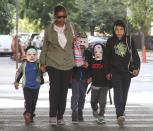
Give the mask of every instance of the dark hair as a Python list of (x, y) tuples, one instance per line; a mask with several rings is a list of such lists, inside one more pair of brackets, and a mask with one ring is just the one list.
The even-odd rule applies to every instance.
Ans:
[(66, 8), (62, 5), (57, 5), (54, 9), (54, 15), (55, 17), (57, 13), (62, 11), (66, 13), (67, 13)]
[(118, 20), (114, 22), (114, 29), (116, 26), (120, 26), (124, 28), (125, 30), (126, 28), (125, 24), (122, 20)]
[[(92, 54), (94, 57), (94, 50), (95, 46), (100, 45), (102, 48), (103, 52), (104, 52), (105, 46), (104, 45), (100, 43), (96, 43), (92, 48)], [(103, 54), (104, 54), (105, 53), (103, 53)]]
[(126, 37), (126, 27), (125, 23), (121, 20), (118, 20), (114, 22), (113, 31), (113, 35), (115, 35), (115, 30), (116, 26), (120, 26), (124, 28), (125, 35)]
[(29, 49), (35, 49), (37, 52), (37, 49), (33, 46), (28, 46), (25, 50), (26, 53)]

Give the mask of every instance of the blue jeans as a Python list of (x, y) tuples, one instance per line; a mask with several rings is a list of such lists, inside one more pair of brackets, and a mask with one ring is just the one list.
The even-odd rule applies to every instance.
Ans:
[(71, 107), (72, 111), (81, 112), (83, 110), (85, 101), (87, 87), (87, 83), (83, 82), (85, 81), (77, 80), (73, 79), (72, 82), (72, 86), (71, 84), (72, 88), (72, 92), (71, 103)]

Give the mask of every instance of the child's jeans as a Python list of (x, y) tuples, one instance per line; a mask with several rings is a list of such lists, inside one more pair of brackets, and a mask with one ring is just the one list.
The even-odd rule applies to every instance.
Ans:
[(25, 110), (26, 108), (25, 113), (27, 112), (32, 114), (30, 115), (34, 115), (35, 110), (37, 102), (39, 92), (39, 88), (37, 89), (32, 89), (25, 87), (23, 88), (25, 103)]
[(100, 87), (100, 89), (92, 89), (91, 92), (91, 106), (93, 110), (94, 111), (98, 111), (98, 103), (99, 105), (99, 116), (103, 116), (104, 118), (105, 109), (106, 105), (107, 95), (108, 87)]
[(72, 111), (81, 112), (83, 110), (85, 101), (87, 86), (88, 86), (86, 82), (84, 81), (73, 79), (72, 82), (72, 86), (71, 84), (72, 90), (71, 105), (71, 107)]

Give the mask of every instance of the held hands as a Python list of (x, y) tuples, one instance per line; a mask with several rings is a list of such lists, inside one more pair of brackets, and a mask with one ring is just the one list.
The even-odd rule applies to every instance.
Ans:
[(112, 74), (110, 73), (109, 72), (106, 76), (107, 80), (111, 80), (112, 78)]
[(46, 72), (46, 66), (45, 65), (41, 65), (40, 68), (40, 69), (43, 73)]
[(138, 75), (139, 71), (138, 69), (134, 69), (132, 73), (134, 76)]
[(19, 89), (19, 83), (15, 82), (14, 81), (14, 85), (15, 89)]

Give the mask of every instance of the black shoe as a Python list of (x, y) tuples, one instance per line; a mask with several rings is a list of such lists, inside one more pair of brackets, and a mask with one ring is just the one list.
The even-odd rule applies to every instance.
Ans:
[(78, 112), (77, 111), (73, 111), (72, 114), (72, 121), (76, 121), (74, 122), (78, 121)]
[(80, 110), (78, 113), (78, 120), (80, 121), (84, 121), (83, 114), (82, 110), (81, 112)]

